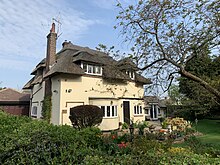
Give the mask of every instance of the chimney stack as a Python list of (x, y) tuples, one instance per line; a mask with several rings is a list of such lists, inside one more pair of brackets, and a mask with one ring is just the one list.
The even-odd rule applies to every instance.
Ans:
[(52, 23), (52, 26), (50, 32), (47, 37), (47, 46), (46, 61), (46, 72), (49, 71), (51, 66), (55, 63), (56, 59), (56, 43), (57, 35), (55, 31), (55, 23)]

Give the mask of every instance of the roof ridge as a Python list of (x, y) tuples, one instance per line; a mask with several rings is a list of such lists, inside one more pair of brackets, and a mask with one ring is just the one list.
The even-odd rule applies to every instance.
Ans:
[(1, 90), (0, 91), (1, 92), (8, 90), (11, 90), (21, 94), (24, 94), (22, 92), (17, 90), (18, 89), (9, 88), (5, 88)]

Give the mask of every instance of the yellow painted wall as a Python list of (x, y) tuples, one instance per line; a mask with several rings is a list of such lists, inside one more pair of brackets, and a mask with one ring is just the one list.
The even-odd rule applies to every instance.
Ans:
[[(136, 86), (134, 82), (130, 82), (124, 83), (114, 82), (110, 83), (105, 81), (100, 77), (76, 76), (61, 76), (52, 80), (53, 90), (58, 90), (60, 95), (60, 102), (59, 108), (55, 107), (53, 108), (57, 109), (52, 111), (60, 114), (54, 114), (53, 116), (59, 117), (59, 122), (52, 122), (55, 124), (71, 124), (69, 118), (69, 112), (70, 108), (79, 105), (87, 104), (100, 105), (106, 105), (117, 104), (118, 116), (113, 118), (104, 118), (100, 126), (101, 130), (108, 130), (117, 129), (120, 121), (123, 122), (123, 101), (130, 101), (130, 114), (131, 118), (135, 121), (140, 120), (144, 120), (144, 115), (133, 116), (134, 111), (133, 106), (137, 104), (141, 104), (143, 109), (144, 105), (143, 101), (139, 99), (143, 98), (144, 91), (143, 87)], [(53, 96), (53, 102), (55, 102), (58, 97)], [(144, 110), (142, 110), (143, 115), (144, 114)], [(59, 80), (59, 83), (55, 82)]]
[(59, 77), (55, 76), (57, 77), (54, 77), (50, 80), (53, 82), (51, 87), (52, 95), (51, 99), (52, 101), (52, 106), (51, 119), (51, 123), (58, 125), (60, 124), (61, 117), (60, 114), (60, 95), (61, 97), (60, 90), (61, 92), (60, 87), (61, 87), (60, 85), (60, 81)]

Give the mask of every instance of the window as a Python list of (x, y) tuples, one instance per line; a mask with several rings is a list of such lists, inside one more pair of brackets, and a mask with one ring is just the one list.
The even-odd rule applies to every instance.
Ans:
[(102, 67), (97, 65), (87, 64), (85, 63), (81, 63), (81, 67), (85, 72), (86, 73), (96, 75), (102, 75)]
[(87, 71), (87, 64), (83, 63), (82, 66), (83, 69), (86, 73)]
[(101, 106), (101, 110), (103, 111), (103, 115), (104, 117), (106, 113), (105, 112), (105, 106)]
[(86, 73), (92, 73), (93, 69), (93, 66), (91, 65), (86, 66), (88, 67), (88, 72)]
[(135, 105), (134, 108), (134, 115), (137, 115), (142, 114), (142, 106), (138, 105)]
[(135, 75), (133, 71), (126, 71), (126, 73), (130, 78), (134, 80), (135, 76)]
[(160, 108), (158, 108), (158, 114), (161, 114)]
[(32, 116), (37, 116), (37, 106), (33, 106), (32, 108), (31, 115)]
[(103, 117), (108, 117), (106, 118), (111, 117), (117, 117), (117, 106), (115, 105), (113, 106), (100, 106), (101, 110), (102, 108), (103, 113)]
[(110, 106), (107, 106), (107, 117), (110, 117)]

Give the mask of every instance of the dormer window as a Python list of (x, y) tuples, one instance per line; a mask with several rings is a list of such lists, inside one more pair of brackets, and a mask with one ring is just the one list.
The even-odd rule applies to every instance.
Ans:
[(81, 68), (86, 72), (84, 73), (95, 75), (102, 75), (102, 67), (97, 65), (89, 64), (85, 63), (81, 63)]
[(126, 71), (126, 73), (133, 81), (135, 79), (135, 75), (134, 71)]

